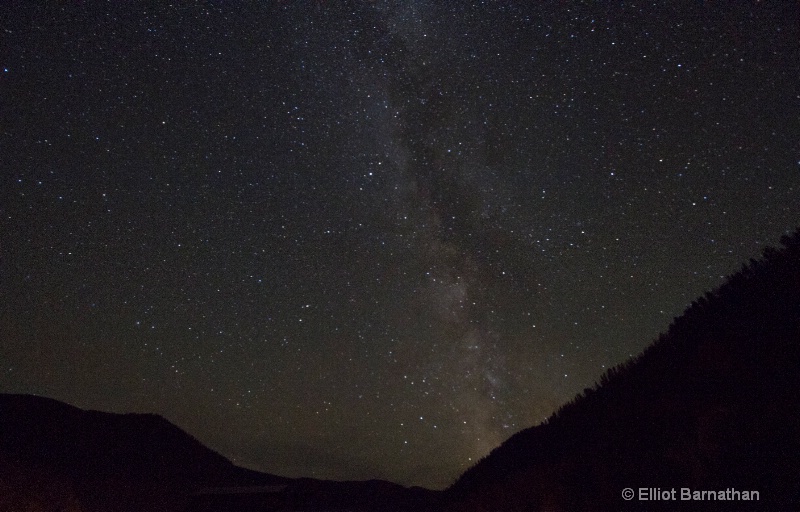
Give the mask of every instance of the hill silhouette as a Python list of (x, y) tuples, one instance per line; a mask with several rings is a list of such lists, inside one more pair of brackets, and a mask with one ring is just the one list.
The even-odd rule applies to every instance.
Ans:
[[(43, 511), (73, 512), (144, 511), (180, 512), (198, 510), (223, 510), (236, 512), (240, 509), (226, 501), (226, 496), (244, 489), (277, 487), (284, 489), (276, 509), (303, 510), (382, 510), (422, 512), (429, 509), (439, 493), (418, 488), (407, 488), (385, 481), (343, 482), (283, 478), (238, 467), (160, 416), (149, 414), (117, 414), (83, 410), (52, 399), (29, 395), (0, 394), (0, 512)], [(222, 503), (222, 508), (207, 508), (212, 503)]]
[[(184, 506), (186, 495), (206, 485), (232, 485), (282, 483), (288, 479), (239, 468), (160, 416), (149, 414), (114, 414), (95, 411), (85, 411), (52, 399), (27, 395), (5, 395), (0, 395), (0, 489), (4, 489), (0, 503), (0, 510), (26, 510), (20, 504), (33, 502), (37, 493), (48, 498), (44, 500), (50, 508), (58, 502), (72, 510), (177, 510)], [(23, 485), (34, 480), (37, 485)]]
[[(666, 332), (640, 355), (606, 372), (595, 387), (586, 390), (540, 425), (517, 433), (463, 474), (448, 491), (449, 511), (505, 510), (549, 510), (662, 509), (755, 510), (800, 508), (800, 273), (800, 229), (792, 236), (781, 237), (782, 249), (766, 248), (762, 260), (752, 260), (716, 290), (694, 301)], [(715, 491), (721, 490), (758, 491), (760, 501), (680, 501), (681, 488)], [(638, 488), (676, 489), (676, 501), (639, 501)], [(620, 496), (624, 488), (633, 488), (637, 494), (630, 502)]]

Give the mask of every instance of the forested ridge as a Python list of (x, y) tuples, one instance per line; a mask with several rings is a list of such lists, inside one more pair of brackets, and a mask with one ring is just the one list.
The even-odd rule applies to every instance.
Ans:
[[(752, 259), (716, 289), (695, 300), (654, 343), (637, 356), (605, 372), (593, 388), (587, 388), (540, 425), (518, 433), (462, 475), (449, 491), (454, 501), (452, 510), (481, 510), (502, 505), (504, 510), (641, 508), (642, 502), (622, 500), (619, 492), (627, 487), (758, 490), (759, 504), (711, 502), (693, 505), (714, 509), (781, 507), (796, 508), (800, 502), (800, 251), (800, 230), (781, 239), (782, 248), (766, 248), (761, 259)], [(647, 508), (675, 508), (675, 502), (649, 502)]]

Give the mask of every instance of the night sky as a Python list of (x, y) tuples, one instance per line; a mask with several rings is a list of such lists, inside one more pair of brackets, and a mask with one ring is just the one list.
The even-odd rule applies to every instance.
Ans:
[(0, 391), (46, 395), (87, 409), (159, 413), (240, 465), (282, 475), (340, 479), (382, 479), (440, 489), (512, 434), (540, 422), (611, 367), (642, 351), (695, 298), (800, 225), (800, 9), (796, 2), (591, 3), (394, 1), (181, 4), (124, 2), (16, 2), (3, 5), (0, 23)]

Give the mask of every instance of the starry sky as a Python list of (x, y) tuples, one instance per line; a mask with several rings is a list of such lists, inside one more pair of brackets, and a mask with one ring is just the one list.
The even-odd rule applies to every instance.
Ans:
[(38, 394), (105, 411), (159, 413), (240, 465), (282, 475), (338, 479), (382, 479), (440, 489), (513, 433), (539, 423), (612, 366), (643, 350), (693, 300), (800, 223), (800, 11), (796, 2), (591, 2), (308, 1), (227, 3), (107, 2), (12, 2), (0, 14), (0, 391)]

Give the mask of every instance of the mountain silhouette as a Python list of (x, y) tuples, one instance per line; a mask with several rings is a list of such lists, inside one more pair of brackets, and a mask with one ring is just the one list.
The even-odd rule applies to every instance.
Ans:
[(377, 510), (422, 512), (430, 509), (439, 493), (419, 488), (407, 488), (385, 481), (343, 482), (283, 478), (238, 467), (160, 416), (149, 414), (117, 414), (83, 410), (52, 399), (29, 395), (0, 394), (0, 512), (40, 511), (99, 512), (152, 512), (216, 511), (243, 512), (249, 502), (239, 498), (245, 494), (257, 497), (249, 500), (259, 502), (258, 495), (276, 494), (275, 498), (264, 501), (276, 506), (257, 510)]
[[(32, 488), (37, 488), (50, 500), (69, 504), (69, 510), (179, 510), (185, 503), (186, 495), (206, 485), (283, 484), (287, 479), (239, 468), (160, 416), (149, 414), (114, 414), (95, 411), (85, 411), (58, 401), (37, 396), (0, 394), (0, 486), (6, 490), (0, 499), (0, 510), (26, 510), (19, 504), (12, 506), (12, 500), (31, 501)], [(46, 509), (60, 510), (51, 502)], [(38, 485), (22, 485), (35, 479)]]
[[(617, 510), (673, 510), (689, 506), (694, 510), (796, 510), (800, 508), (800, 283), (800, 229), (792, 236), (783, 236), (781, 249), (766, 248), (760, 261), (752, 260), (716, 290), (694, 301), (666, 332), (640, 355), (606, 372), (595, 387), (586, 390), (540, 425), (517, 433), (463, 474), (447, 492), (448, 511)], [(682, 488), (700, 491), (740, 491), (696, 496), (703, 500), (681, 500)], [(646, 498), (675, 489), (674, 499), (640, 500), (640, 487)], [(757, 501), (746, 501), (741, 491), (758, 491)], [(634, 490), (634, 498), (626, 502), (621, 493), (626, 487)]]

